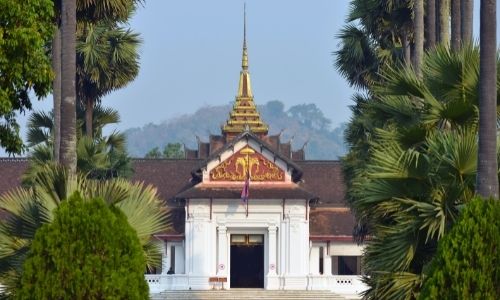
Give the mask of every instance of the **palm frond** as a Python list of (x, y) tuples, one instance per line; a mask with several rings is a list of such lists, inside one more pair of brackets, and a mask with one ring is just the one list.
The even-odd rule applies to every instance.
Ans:
[(51, 142), (52, 138), (53, 118), (53, 114), (40, 111), (36, 111), (31, 114), (28, 120), (28, 131), (27, 136), (28, 146), (31, 147), (43, 143), (47, 144)]

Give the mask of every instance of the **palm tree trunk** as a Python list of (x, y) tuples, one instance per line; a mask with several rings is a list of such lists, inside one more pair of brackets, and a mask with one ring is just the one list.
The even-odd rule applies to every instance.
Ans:
[(434, 48), (436, 43), (436, 5), (435, 0), (427, 0), (426, 5), (425, 34), (426, 32), (425, 43), (426, 43), (425, 48), (428, 49)]
[(462, 38), (461, 36), (462, 43), (466, 43), (467, 44), (472, 43), (473, 23), (473, 11), (474, 1), (472, 0), (461, 0), (461, 30)]
[(424, 5), (423, 0), (414, 0), (414, 43), (413, 64), (417, 74), (421, 75), (421, 66), (423, 54), (424, 32)]
[(410, 65), (411, 63), (411, 48), (408, 36), (408, 32), (405, 31), (403, 34), (402, 40), (404, 55), (404, 60), (407, 65)]
[(62, 22), (61, 30), (62, 34), (61, 53), (62, 60), (61, 61), (61, 99), (61, 139), (60, 162), (64, 166), (72, 173), (76, 173), (76, 93), (75, 86), (76, 64), (76, 0), (64, 0), (62, 3), (62, 8), (61, 12)]
[(52, 131), (53, 133), (53, 149), (54, 161), (59, 162), (60, 158), (60, 151), (61, 137), (60, 133), (61, 105), (61, 30), (59, 21), (54, 32), (52, 50), (52, 65), (53, 71), (55, 76), (53, 82), (53, 102), (54, 126)]
[(479, 116), (479, 132), (478, 169), (476, 181), (476, 192), (483, 197), (492, 197), (498, 200), (498, 184), (496, 144), (497, 139), (496, 122), (497, 102), (496, 79), (496, 21), (496, 0), (481, 0), (480, 5), (480, 83)]
[(451, 0), (451, 47), (454, 51), (458, 51), (460, 49), (461, 45), (461, 1), (463, 0)]
[(449, 45), (450, 36), (449, 33), (450, 29), (449, 20), (449, 0), (438, 0), (439, 2), (439, 12), (438, 16), (439, 30), (439, 37), (438, 42), (445, 45)]
[(93, 115), (94, 101), (92, 98), (88, 98), (85, 102), (86, 107), (85, 108), (85, 121), (86, 135), (90, 138), (94, 137), (93, 136)]

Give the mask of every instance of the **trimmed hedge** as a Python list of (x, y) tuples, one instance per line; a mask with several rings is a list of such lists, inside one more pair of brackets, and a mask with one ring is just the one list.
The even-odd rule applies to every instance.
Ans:
[(21, 287), (17, 294), (17, 299), (148, 299), (149, 295), (148, 286), (144, 277), (144, 272), (146, 264), (143, 252), (135, 231), (130, 227), (124, 214), (116, 208), (110, 207), (101, 199), (83, 200), (79, 194), (75, 193), (68, 200), (63, 202), (56, 210), (53, 222), (44, 225), (37, 231), (23, 268)]
[(458, 220), (447, 235), (439, 242), (438, 251), (429, 268), (419, 299), (500, 299), (500, 200), (485, 200), (476, 198), (467, 204)]

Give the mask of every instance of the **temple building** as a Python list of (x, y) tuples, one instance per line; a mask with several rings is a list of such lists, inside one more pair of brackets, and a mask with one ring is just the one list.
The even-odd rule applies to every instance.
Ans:
[[(152, 294), (168, 290), (207, 290), (224, 284), (224, 288), (261, 288), (271, 290), (330, 290), (339, 294), (355, 294), (364, 289), (359, 276), (363, 271), (360, 258), (363, 249), (351, 239), (355, 220), (345, 202), (345, 188), (339, 161), (327, 161), (307, 160), (303, 149), (293, 150), (290, 142), (282, 143), (279, 135), (269, 135), (269, 127), (261, 117), (255, 103), (250, 78), (246, 34), (244, 29), (242, 62), (237, 91), (233, 107), (219, 135), (210, 135), (207, 142), (199, 140), (197, 149), (185, 149), (185, 159), (134, 159), (135, 180), (154, 185), (172, 213), (173, 227), (156, 237), (163, 248), (162, 266), (153, 274), (146, 275)], [(27, 161), (22, 159), (0, 159), (0, 195), (8, 187), (19, 185), (19, 175), (26, 169)]]
[[(269, 127), (261, 117), (255, 103), (251, 84), (246, 36), (246, 26), (244, 26), (242, 62), (235, 101), (227, 120), (221, 129), (221, 135), (210, 135), (208, 142), (198, 141), (198, 149), (185, 149), (186, 160), (169, 161), (147, 160), (136, 161), (137, 176), (148, 176), (136, 179), (157, 179), (156, 186), (172, 186), (166, 193), (165, 198), (169, 207), (175, 211), (175, 227), (161, 236), (164, 247), (163, 267), (159, 275), (148, 275), (152, 289), (160, 292), (166, 289), (211, 289), (216, 281), (226, 282), (225, 288), (261, 288), (273, 290), (330, 290), (343, 294), (354, 294), (362, 288), (358, 277), (362, 272), (360, 257), (363, 249), (351, 240), (355, 220), (343, 201), (345, 188), (341, 174), (341, 164), (337, 161), (322, 161), (306, 160), (304, 149), (293, 150), (290, 143), (281, 143), (279, 135), (269, 135)], [(184, 180), (184, 185), (173, 186), (173, 177)]]

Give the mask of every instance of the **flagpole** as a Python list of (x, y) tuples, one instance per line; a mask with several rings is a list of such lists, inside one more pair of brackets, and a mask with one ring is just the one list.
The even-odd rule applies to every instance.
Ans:
[(242, 191), (241, 197), (244, 202), (245, 206), (245, 214), (247, 218), (248, 216), (249, 206), (248, 201), (249, 203), (249, 186), (251, 177), (250, 174), (251, 169), (250, 166), (250, 162), (249, 157), (250, 155), (255, 153), (255, 151), (247, 146), (247, 147), (241, 150), (241, 154), (245, 154), (245, 159), (246, 165), (243, 170), (245, 173), (245, 178), (244, 185)]
[(249, 199), (248, 195), (249, 193), (250, 175), (249, 158), (249, 154), (247, 154), (247, 178), (248, 182), (247, 191), (246, 210), (246, 217), (248, 217)]

